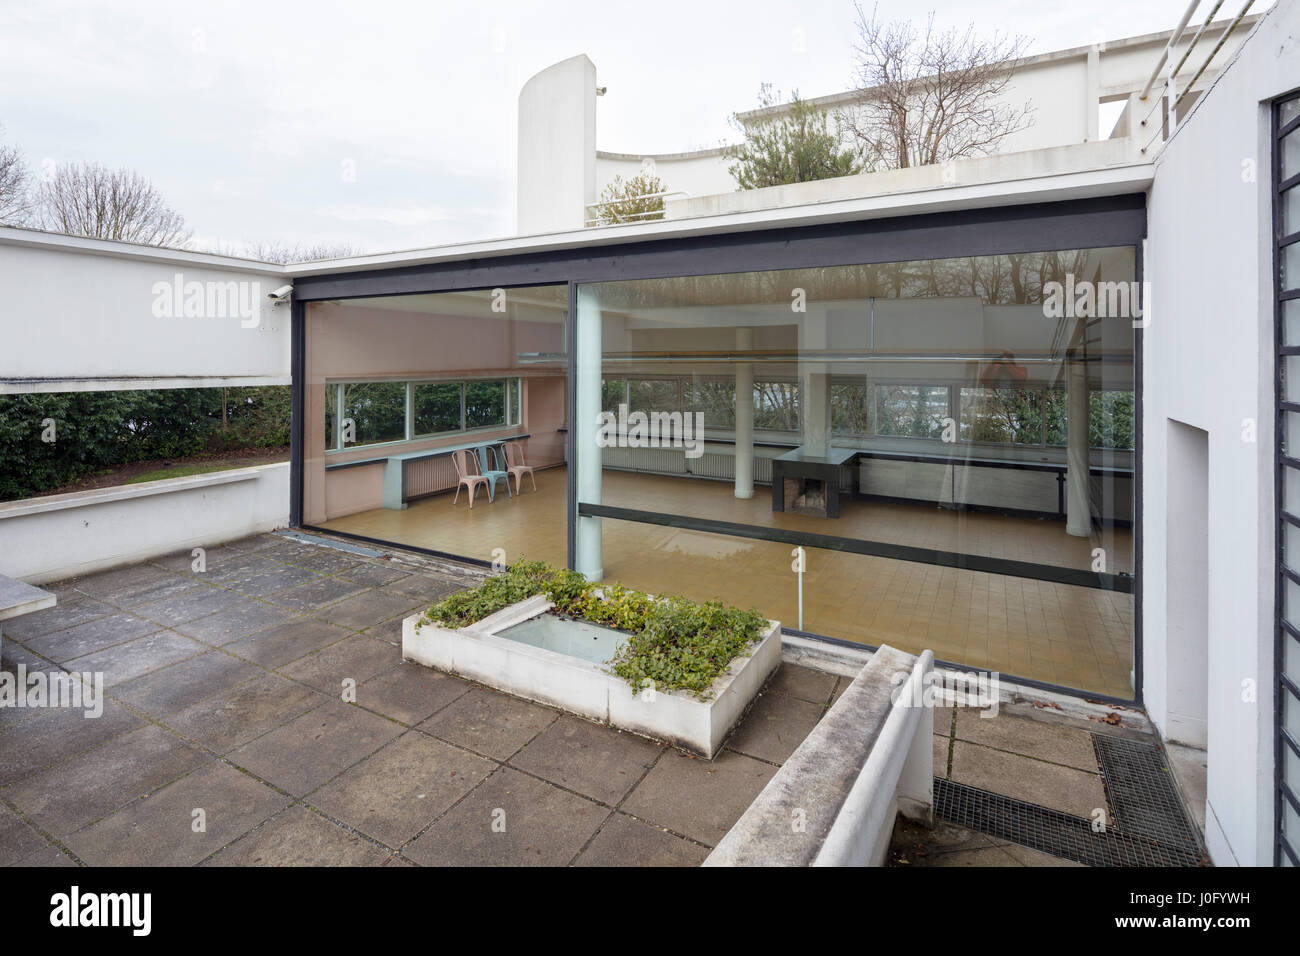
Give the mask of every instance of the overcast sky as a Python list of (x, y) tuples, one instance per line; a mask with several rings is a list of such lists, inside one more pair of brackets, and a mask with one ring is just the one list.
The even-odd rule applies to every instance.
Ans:
[[(149, 178), (187, 220), (200, 247), (245, 240), (347, 242), (373, 252), (513, 233), (516, 100), (522, 84), (543, 67), (581, 52), (591, 57), (608, 94), (599, 101), (598, 142), (603, 150), (665, 152), (718, 145), (732, 135), (727, 116), (754, 106), (761, 82), (812, 97), (844, 90), (850, 81), (853, 11), (851, 0), (620, 3), (615, 0), (403, 2), (117, 0), (111, 5), (41, 0), (4, 0), (0, 16), (0, 141), (20, 147), (37, 173), (44, 164), (83, 160), (134, 168)], [(1035, 0), (932, 0), (931, 4), (882, 0), (885, 17), (919, 17), (932, 6), (940, 24), (1011, 30), (1031, 37), (1031, 54), (1171, 28), (1185, 6), (1184, 0), (1095, 0), (1082, 4)]]

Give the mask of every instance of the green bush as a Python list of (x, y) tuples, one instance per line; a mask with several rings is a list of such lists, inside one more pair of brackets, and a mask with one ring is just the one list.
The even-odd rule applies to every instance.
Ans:
[(464, 627), (519, 601), (543, 592), (554, 603), (558, 614), (626, 631), (631, 635), (608, 665), (637, 691), (650, 685), (661, 691), (686, 690), (704, 700), (715, 679), (759, 638), (767, 626), (767, 619), (756, 610), (742, 610), (713, 601), (700, 604), (681, 597), (652, 596), (618, 585), (595, 585), (574, 571), (551, 568), (540, 562), (520, 562), (476, 587), (455, 594), (425, 611), (425, 620), (455, 628)]
[[(209, 450), (281, 446), (289, 443), (289, 389), (285, 386), (264, 387), (149, 390), (29, 394), (0, 396), (0, 501), (28, 497), (116, 466), (142, 460), (184, 458)], [(43, 440), (48, 418), (54, 421), (54, 442)], [(223, 428), (223, 391), (226, 414)]]

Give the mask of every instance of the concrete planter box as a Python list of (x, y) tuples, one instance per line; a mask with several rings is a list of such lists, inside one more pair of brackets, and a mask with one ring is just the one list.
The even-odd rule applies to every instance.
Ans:
[(712, 758), (758, 691), (781, 663), (780, 623), (773, 620), (749, 653), (736, 658), (714, 682), (709, 699), (702, 700), (684, 691), (636, 693), (623, 679), (607, 671), (603, 665), (499, 636), (499, 632), (553, 609), (553, 604), (542, 594), (500, 610), (469, 627), (454, 629), (428, 622), (417, 628), (423, 612), (408, 616), (403, 623), (403, 659), (481, 682), (505, 692), (667, 742)]

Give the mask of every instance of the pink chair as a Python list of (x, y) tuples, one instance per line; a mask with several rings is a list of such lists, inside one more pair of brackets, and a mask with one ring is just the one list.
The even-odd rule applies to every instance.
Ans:
[(516, 495), (520, 490), (521, 479), (524, 474), (529, 475), (534, 491), (536, 491), (534, 468), (525, 463), (522, 447), (518, 442), (508, 442), (504, 444), (506, 455), (508, 473), (514, 476), (516, 481)]
[(476, 459), (465, 450), (458, 450), (451, 453), (459, 479), (453, 504), (458, 503), (459, 493), (462, 487), (468, 487), (470, 495), (469, 505), (472, 510), (477, 488), (480, 484), (490, 489), (488, 478), (479, 473)]

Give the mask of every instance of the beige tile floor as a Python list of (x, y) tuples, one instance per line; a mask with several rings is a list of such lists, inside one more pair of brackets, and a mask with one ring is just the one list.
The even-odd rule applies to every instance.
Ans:
[[(803, 584), (803, 630), (874, 645), (885, 643), (913, 652), (931, 648), (939, 658), (1116, 697), (1129, 698), (1134, 606), (1129, 594), (863, 555), (809, 549)], [(737, 501), (726, 483), (606, 471), (603, 494), (606, 504), (817, 532), (1070, 567), (1088, 567), (1094, 546), (1127, 556), (1131, 550), (1127, 529), (1096, 539), (1068, 537), (1059, 522), (981, 514), (960, 514), (929, 507), (855, 501), (845, 503), (838, 521), (771, 512), (764, 487), (749, 501)], [(608, 519), (603, 522), (604, 577), (652, 591), (753, 606), (789, 626), (799, 627), (798, 594), (789, 545)], [(413, 503), (405, 511), (375, 510), (328, 521), (325, 528), (492, 561), (498, 548), (510, 563), (525, 557), (562, 565), (566, 562), (565, 471), (559, 468), (539, 472), (537, 493), (527, 486), (515, 499), (500, 494), (492, 505), (481, 494), (473, 509), (445, 494)]]

